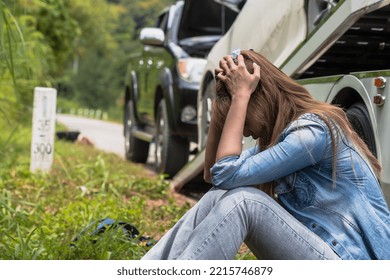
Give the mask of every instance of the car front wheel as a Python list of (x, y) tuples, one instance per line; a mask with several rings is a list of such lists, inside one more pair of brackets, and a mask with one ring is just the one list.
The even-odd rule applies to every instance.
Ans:
[(126, 159), (135, 162), (140, 163), (144, 163), (147, 161), (149, 150), (149, 143), (140, 139), (135, 137), (134, 132), (137, 129), (132, 101), (129, 101), (126, 107), (125, 121), (124, 126), (125, 124), (125, 153)]
[(172, 135), (170, 129), (168, 121), (168, 117), (167, 108), (164, 100), (161, 100), (158, 106), (158, 109), (156, 117), (155, 152), (155, 167), (157, 172), (167, 174), (171, 178), (187, 163), (189, 155), (189, 142), (187, 139), (180, 137), (176, 135)]

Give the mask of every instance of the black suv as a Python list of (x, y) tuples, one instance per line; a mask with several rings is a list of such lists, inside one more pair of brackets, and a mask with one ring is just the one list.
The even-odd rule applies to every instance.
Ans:
[(126, 77), (126, 83), (124, 117), (124, 129), (126, 156), (130, 161), (145, 163), (148, 157), (150, 143), (155, 142), (155, 166), (157, 172), (164, 173), (171, 177), (188, 161), (190, 150), (190, 142), (197, 142), (197, 95), (208, 52), (230, 26), (236, 17), (237, 13), (224, 7), (212, 0), (188, 0), (180, 1), (164, 10), (158, 18), (155, 27), (141, 29), (140, 39), (144, 46), (142, 51), (131, 56)]

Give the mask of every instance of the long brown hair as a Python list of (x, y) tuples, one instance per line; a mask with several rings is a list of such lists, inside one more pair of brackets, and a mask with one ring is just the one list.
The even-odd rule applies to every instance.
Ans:
[[(278, 143), (282, 131), (292, 122), (297, 119), (304, 113), (314, 113), (322, 119), (331, 133), (333, 160), (332, 166), (333, 168), (333, 185), (335, 185), (336, 179), (336, 163), (337, 159), (336, 152), (339, 141), (341, 136), (339, 130), (334, 127), (338, 127), (347, 138), (351, 140), (362, 154), (366, 157), (377, 176), (380, 174), (381, 167), (378, 161), (373, 155), (364, 142), (351, 127), (342, 108), (323, 102), (318, 101), (313, 98), (304, 87), (296, 82), (276, 67), (263, 56), (253, 51), (241, 51), (247, 68), (250, 73), (253, 73), (253, 62), (257, 63), (260, 67), (261, 76), (260, 81), (251, 97), (247, 111), (247, 119), (251, 118), (258, 126), (260, 133), (258, 140), (259, 152), (273, 146)], [(225, 119), (230, 106), (231, 100), (230, 95), (222, 81), (217, 80), (216, 87), (216, 101), (213, 107), (213, 114), (217, 114), (218, 125), (221, 130)], [(272, 195), (273, 181), (263, 185), (262, 188)]]

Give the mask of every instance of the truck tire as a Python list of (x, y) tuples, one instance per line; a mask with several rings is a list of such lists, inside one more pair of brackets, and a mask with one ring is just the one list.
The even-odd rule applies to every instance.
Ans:
[(155, 166), (156, 172), (161, 173), (167, 174), (170, 179), (187, 163), (189, 156), (189, 142), (187, 139), (171, 134), (168, 119), (168, 114), (166, 104), (163, 98), (158, 105), (156, 120), (156, 133), (154, 138), (156, 147), (155, 150)]
[(142, 163), (146, 163), (148, 157), (149, 149), (149, 142), (144, 141), (134, 136), (134, 132), (137, 128), (135, 118), (134, 109), (132, 101), (129, 101), (127, 104), (125, 114), (125, 155), (126, 159), (133, 162)]
[(353, 128), (357, 133), (364, 141), (368, 147), (375, 157), (377, 157), (377, 152), (375, 143), (375, 139), (369, 114), (367, 109), (364, 103), (358, 102), (349, 107), (346, 112), (347, 117)]

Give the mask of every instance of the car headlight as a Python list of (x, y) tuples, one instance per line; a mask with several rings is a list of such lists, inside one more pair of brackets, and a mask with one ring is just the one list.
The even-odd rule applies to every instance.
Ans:
[(177, 64), (177, 70), (181, 78), (189, 82), (200, 82), (207, 60), (199, 58), (187, 58), (183, 59), (179, 59), (179, 60)]

